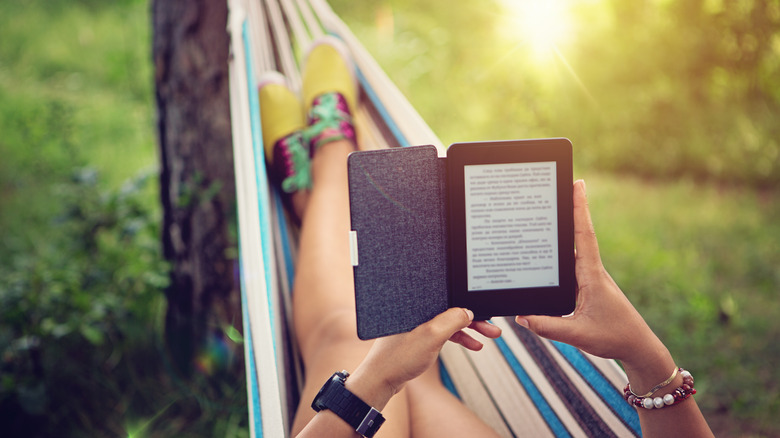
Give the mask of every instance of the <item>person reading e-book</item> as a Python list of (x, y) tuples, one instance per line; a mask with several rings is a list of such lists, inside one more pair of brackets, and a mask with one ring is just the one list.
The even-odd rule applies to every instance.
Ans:
[[(441, 348), (449, 340), (476, 352), (482, 345), (465, 331), (469, 329), (492, 338), (500, 336), (500, 329), (484, 321), (475, 321), (469, 309), (451, 308), (409, 332), (367, 341), (357, 339), (348, 234), (347, 155), (357, 148), (351, 115), (356, 107), (356, 92), (349, 63), (338, 41), (330, 37), (316, 42), (308, 53), (303, 73), (303, 104), (278, 75), (261, 82), (260, 93), (263, 133), (270, 173), (283, 192), (289, 213), (301, 221), (300, 243), (293, 297), (293, 321), (305, 368), (304, 387), (292, 427), (293, 436), (341, 437), (361, 435), (386, 437), (419, 436), (495, 436), (494, 432), (443, 387), (434, 364)], [(568, 343), (597, 356), (621, 360), (630, 383), (626, 396), (638, 412), (645, 437), (695, 437), (712, 435), (693, 397), (691, 374), (678, 369), (673, 358), (604, 269), (589, 212), (583, 180), (573, 184), (574, 225), (576, 249), (577, 308), (567, 317), (517, 315), (517, 323), (541, 336)], [(547, 233), (553, 222), (551, 169), (543, 163), (531, 166), (476, 167), (468, 173), (468, 204), (474, 213), (468, 225), (469, 239), (475, 254), (469, 262), (475, 269), (468, 286), (476, 290), (496, 280), (508, 285), (519, 282), (550, 283), (555, 235)], [(335, 396), (343, 397), (350, 409), (367, 408), (357, 425), (331, 402)], [(497, 191), (483, 186), (480, 182), (492, 172), (507, 182)], [(480, 225), (480, 209), (495, 216), (507, 212), (506, 221)]]

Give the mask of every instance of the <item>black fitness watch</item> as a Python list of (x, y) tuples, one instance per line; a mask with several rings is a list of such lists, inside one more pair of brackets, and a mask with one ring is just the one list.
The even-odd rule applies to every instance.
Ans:
[(369, 438), (373, 437), (385, 420), (381, 413), (345, 388), (346, 379), (350, 374), (346, 371), (340, 371), (333, 374), (320, 390), (314, 399), (311, 406), (317, 412), (327, 409), (332, 411), (345, 421), (361, 435)]

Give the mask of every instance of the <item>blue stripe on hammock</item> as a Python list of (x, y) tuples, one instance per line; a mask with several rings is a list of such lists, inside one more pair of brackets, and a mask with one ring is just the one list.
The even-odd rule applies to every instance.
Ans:
[(268, 262), (274, 258), (272, 247), (273, 239), (271, 235), (270, 213), (269, 208), (270, 204), (268, 180), (265, 168), (264, 152), (261, 127), (259, 98), (251, 60), (250, 44), (247, 20), (243, 25), (242, 34), (243, 34), (248, 82), (251, 127), (256, 176), (256, 181), (258, 192), (258, 207), (259, 213), (262, 251), (265, 269), (266, 297), (268, 302), (269, 316), (274, 354), (277, 358), (277, 349), (275, 328), (276, 324), (276, 316), (273, 311), (272, 298), (270, 291), (272, 283), (271, 270)]
[[(245, 286), (243, 276), (240, 276), (241, 286), (241, 300), (244, 335), (244, 342), (246, 346), (246, 353), (248, 357), (249, 371), (249, 380), (250, 394), (249, 394), (254, 421), (254, 429), (258, 437), (263, 437), (262, 426), (262, 417), (260, 408), (259, 387), (257, 380), (257, 372), (251, 332), (249, 320), (248, 306)], [(243, 267), (239, 258), (239, 269), (243, 272)], [(241, 253), (241, 245), (239, 240), (239, 253)]]
[(525, 389), (529, 397), (534, 403), (540, 413), (556, 437), (569, 437), (571, 436), (568, 430), (563, 424), (534, 383), (503, 339), (499, 338), (494, 340), (519, 381)]
[(578, 350), (573, 346), (559, 342), (553, 340), (553, 344), (563, 356), (570, 362), (573, 367), (579, 371), (583, 378), (601, 397), (610, 408), (622, 421), (625, 425), (631, 429), (637, 436), (641, 436), (641, 430), (638, 417), (636, 410), (627, 404), (620, 394), (615, 388), (591, 362)]
[(273, 192), (276, 208), (277, 216), (277, 220), (279, 224), (279, 231), (281, 235), (282, 249), (282, 254), (284, 258), (285, 271), (290, 289), (288, 293), (292, 294), (292, 288), (294, 277), (294, 264), (287, 226), (287, 221), (284, 212), (284, 207), (282, 203), (281, 196), (278, 190), (273, 190)]
[[(272, 234), (269, 189), (268, 179), (265, 166), (265, 161), (260, 114), (259, 98), (252, 64), (251, 45), (248, 29), (248, 22), (244, 21), (242, 28), (242, 35), (244, 43), (247, 75), (247, 81), (252, 139), (258, 195), (258, 211), (259, 215), (263, 263), (265, 267), (264, 272), (269, 323), (271, 328), (272, 344), (276, 363), (278, 363), (278, 350), (276, 330), (276, 316), (273, 311), (272, 278), (270, 267), (274, 265), (273, 239)], [(259, 397), (252, 398), (255, 423), (255, 432), (258, 437), (263, 436), (261, 407)], [(256, 365), (254, 361), (254, 353), (251, 341), (251, 331), (247, 331), (245, 342), (249, 342), (251, 358), (250, 375), (254, 388), (258, 388)], [(248, 321), (248, 309), (245, 317)], [(246, 293), (242, 289), (242, 294)]]
[(460, 399), (460, 396), (448, 371), (444, 364), (440, 359), (439, 364), (440, 378), (445, 388), (449, 390), (456, 398)]
[[(263, 438), (262, 417), (257, 372), (251, 327), (249, 316), (246, 286), (243, 275), (240, 275), (242, 312), (244, 335), (244, 340), (248, 357), (249, 369), (250, 399), (254, 422), (254, 427), (255, 435), (260, 438)], [(248, 46), (249, 42), (248, 33), (248, 22), (245, 20), (242, 26), (242, 36), (244, 40), (248, 79), (248, 86), (253, 82), (252, 69)], [(246, 272), (240, 257), (239, 260), (239, 267), (240, 273)], [(252, 99), (250, 94), (250, 113), (252, 110)], [(239, 239), (239, 254), (241, 254), (241, 239)], [(253, 137), (253, 142), (255, 141), (254, 128), (252, 125)]]
[(393, 135), (396, 139), (400, 146), (410, 146), (410, 144), (386, 109), (384, 105), (381, 101), (360, 69), (355, 65), (355, 70), (359, 81), (366, 94), (378, 112)]

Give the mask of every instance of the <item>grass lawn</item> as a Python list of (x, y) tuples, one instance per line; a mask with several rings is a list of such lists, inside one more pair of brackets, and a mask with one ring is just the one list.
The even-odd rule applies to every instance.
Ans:
[[(0, 185), (4, 207), (0, 211), (3, 224), (15, 223), (13, 234), (8, 227), (1, 248), (12, 240), (27, 239), (26, 234), (40, 232), (55, 207), (53, 186), (67, 178), (74, 169), (88, 165), (100, 172), (101, 187), (118, 187), (141, 169), (154, 167), (156, 163), (153, 102), (149, 20), (144, 2), (106, 2), (22, 2), (0, 1), (0, 136)], [(122, 11), (130, 11), (124, 18)]]
[(774, 418), (780, 411), (780, 371), (775, 365), (780, 358), (780, 348), (774, 340), (780, 335), (776, 301), (780, 275), (780, 252), (777, 245), (780, 240), (780, 202), (776, 191), (760, 193), (747, 189), (721, 188), (685, 182), (649, 182), (629, 177), (585, 173), (592, 214), (605, 265), (626, 294), (669, 348), (680, 365), (693, 371), (699, 392), (697, 399), (707, 418), (722, 436), (776, 435), (780, 431)]
[[(697, 183), (683, 178), (642, 178), (596, 171), (585, 158), (575, 165), (575, 177), (587, 180), (591, 209), (605, 264), (618, 283), (671, 350), (680, 365), (691, 370), (697, 379), (697, 400), (720, 436), (780, 436), (780, 427), (774, 419), (780, 414), (780, 346), (774, 341), (780, 334), (780, 320), (777, 316), (777, 293), (780, 288), (780, 221), (780, 199), (777, 188), (752, 189), (745, 185)], [(11, 293), (7, 279), (25, 277), (26, 271), (11, 272), (21, 259), (36, 257), (41, 248), (58, 237), (57, 219), (63, 211), (62, 186), (72, 179), (73, 171), (88, 166), (98, 170), (98, 190), (118, 192), (127, 179), (156, 165), (153, 89), (148, 4), (142, 0), (92, 1), (0, 1), (0, 261), (8, 270), (0, 272), (0, 299)], [(149, 303), (139, 303), (149, 322), (146, 343), (132, 351), (113, 351), (103, 344), (94, 348), (101, 356), (95, 369), (79, 370), (79, 381), (92, 386), (69, 389), (105, 399), (89, 400), (74, 399), (70, 420), (56, 415), (35, 417), (66, 425), (77, 435), (137, 433), (146, 436), (244, 436), (248, 435), (244, 389), (223, 376), (199, 375), (187, 380), (168, 372), (160, 344), (162, 294)], [(381, 16), (355, 14), (374, 12), (362, 7), (347, 15), (348, 23), (406, 93), (407, 78), (432, 67), (424, 60), (439, 55), (428, 53), (411, 34), (396, 35), (397, 45), (383, 47), (377, 33), (385, 29)], [(424, 95), (415, 87), (413, 100), (442, 138), (453, 141), (462, 136), (489, 138), (491, 133), (520, 137), (543, 134), (526, 125), (513, 136), (503, 120), (501, 130), (492, 129), (483, 111), (471, 112), (477, 120), (472, 131), (462, 132), (462, 124), (448, 125), (444, 117), (454, 107), (451, 101), (439, 97), (462, 85), (445, 82)], [(448, 40), (446, 34), (434, 29), (432, 37), (456, 57), (463, 39)], [(139, 194), (155, 216), (160, 214), (154, 182)], [(0, 317), (0, 355), (10, 352), (7, 321)], [(432, 15), (421, 8), (409, 10), (409, 17), (434, 27)], [(52, 365), (73, 362), (71, 352), (51, 348), (62, 355), (46, 358)], [(572, 137), (576, 148), (594, 148), (595, 139)], [(5, 374), (0, 395), (15, 385)], [(49, 401), (67, 398), (50, 387)], [(63, 252), (61, 262), (73, 256)]]

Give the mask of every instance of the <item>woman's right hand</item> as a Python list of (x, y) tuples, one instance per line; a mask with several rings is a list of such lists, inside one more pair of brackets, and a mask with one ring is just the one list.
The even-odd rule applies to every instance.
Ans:
[(519, 324), (544, 337), (570, 344), (597, 356), (621, 360), (625, 366), (632, 368), (649, 368), (662, 370), (648, 373), (653, 376), (657, 373), (669, 375), (674, 365), (670, 354), (604, 268), (600, 256), (597, 240), (589, 212), (584, 181), (580, 180), (574, 183), (574, 219), (576, 254), (575, 268), (578, 287), (577, 305), (572, 315), (563, 317), (555, 317), (535, 315), (519, 316), (515, 319)]
[[(557, 317), (533, 315), (517, 317), (515, 321), (541, 336), (567, 343), (597, 356), (621, 360), (632, 389), (641, 394), (649, 391), (668, 378), (676, 366), (671, 354), (646, 323), (603, 267), (588, 207), (584, 181), (574, 183), (574, 220), (576, 252), (575, 272), (578, 284), (578, 302), (571, 316)], [(712, 437), (713, 435), (695, 401), (691, 398), (678, 406), (661, 409), (637, 409), (644, 437)], [(682, 384), (682, 376), (678, 373), (670, 383), (653, 394), (659, 396)]]

